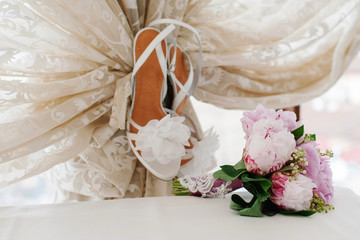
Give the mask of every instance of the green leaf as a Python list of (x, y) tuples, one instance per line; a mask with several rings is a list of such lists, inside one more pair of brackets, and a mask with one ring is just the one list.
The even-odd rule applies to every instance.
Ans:
[(246, 172), (246, 169), (235, 169), (235, 167), (230, 165), (224, 165), (219, 167), (222, 169), (217, 171), (212, 175), (216, 178), (218, 178), (227, 181), (231, 181), (239, 177), (242, 173)]
[(294, 136), (296, 142), (302, 135), (303, 137), (304, 131), (304, 125), (300, 126), (300, 127), (296, 129), (291, 132)]
[(262, 202), (266, 200), (270, 197), (270, 191), (264, 191), (258, 184), (254, 183), (246, 183), (245, 185), (244, 183), (244, 188), (248, 190), (249, 192), (255, 196)]
[(249, 203), (245, 201), (242, 197), (236, 194), (233, 194), (231, 197), (231, 203), (237, 204), (236, 205), (240, 208), (236, 210), (238, 210), (246, 208), (251, 207), (251, 205), (254, 203), (250, 202)]
[(316, 141), (316, 134), (310, 134), (310, 140), (312, 141)]
[(230, 203), (230, 208), (234, 210), (238, 211), (244, 208), (241, 207), (241, 206), (236, 203), (232, 201)]
[(263, 208), (262, 210), (263, 214), (267, 215), (268, 216), (272, 216), (276, 215), (279, 211), (279, 209), (272, 201), (268, 200), (263, 203)]
[(306, 216), (310, 216), (317, 212), (308, 210), (297, 211), (285, 210), (279, 207), (269, 200), (265, 202), (264, 202), (262, 211), (265, 215), (272, 216), (278, 213), (285, 215), (295, 215)]
[(248, 172), (247, 174), (244, 174), (242, 178), (243, 178), (243, 182), (264, 182), (270, 184), (269, 186), (271, 186), (271, 181), (266, 178), (259, 175), (253, 174)]
[(310, 216), (316, 213), (316, 211), (307, 210), (303, 210), (303, 211), (296, 212), (295, 214), (297, 215), (306, 216)]
[(261, 217), (263, 216), (262, 209), (262, 205), (261, 201), (258, 200), (260, 199), (256, 199), (252, 206), (247, 208), (241, 209), (238, 213), (243, 216), (250, 216), (257, 217)]
[(249, 192), (255, 196), (262, 202), (266, 200), (270, 195), (270, 188), (272, 184), (271, 181), (261, 176), (246, 172), (247, 173), (242, 174), (240, 178), (244, 184), (244, 188), (248, 190)]
[(255, 196), (254, 195), (252, 199), (250, 202), (246, 202), (241, 196), (234, 194), (231, 197), (231, 203), (230, 205), (231, 209), (237, 210), (240, 215), (245, 216), (249, 216), (260, 217), (263, 215), (262, 212), (262, 204), (260, 200)]
[(235, 166), (229, 165), (223, 165), (219, 167), (228, 175), (231, 176), (236, 176), (238, 172), (234, 167)]
[(246, 170), (245, 164), (242, 159), (239, 161), (239, 162), (234, 165), (234, 168), (237, 170)]
[(271, 186), (272, 184), (272, 182), (266, 178), (265, 178), (261, 176), (250, 173), (244, 173), (246, 174), (242, 174), (241, 179), (243, 183), (248, 183), (252, 182), (255, 183), (255, 181), (257, 185), (262, 188), (264, 192), (267, 192)]
[(279, 209), (279, 213), (286, 215), (295, 215), (306, 216), (310, 216), (316, 213), (316, 211), (307, 210), (297, 211), (293, 211), (281, 209)]
[(244, 162), (241, 160), (233, 166), (231, 165), (224, 165), (220, 166), (221, 170), (216, 171), (213, 175), (216, 179), (217, 178), (227, 181), (231, 181), (237, 178), (242, 174), (246, 172), (247, 172)]
[(235, 177), (230, 176), (227, 174), (222, 170), (220, 170), (216, 171), (213, 175), (216, 179), (217, 178), (227, 181), (232, 181), (237, 178)]
[(233, 198), (230, 203), (230, 208), (234, 210), (238, 211), (244, 208), (243, 205), (239, 204), (235, 201), (233, 201)]

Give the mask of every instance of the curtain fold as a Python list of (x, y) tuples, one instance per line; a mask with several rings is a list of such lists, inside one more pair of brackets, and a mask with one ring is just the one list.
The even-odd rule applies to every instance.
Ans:
[[(58, 201), (77, 199), (135, 197), (169, 194), (171, 183), (157, 179), (153, 176), (139, 163), (129, 147), (125, 133), (126, 114), (130, 99), (130, 81), (133, 65), (132, 46), (135, 33), (156, 19), (169, 18), (180, 20), (196, 28), (202, 38), (203, 64), (200, 81), (194, 95), (199, 100), (225, 108), (242, 109), (252, 109), (259, 103), (272, 108), (288, 107), (299, 104), (322, 94), (336, 82), (356, 55), (360, 47), (360, 0), (305, 1), (291, 0), (277, 1), (245, 0), (234, 1), (210, 0), (167, 1), (163, 0), (90, 0), (63, 1), (57, 0), (5, 0), (0, 2), (0, 188), (7, 185), (49, 170), (49, 174), (58, 188), (57, 197)], [(187, 30), (178, 27), (173, 34), (182, 50), (186, 51), (195, 65), (198, 55), (198, 44), (195, 36)], [(189, 112), (196, 118), (192, 107), (188, 106)]]

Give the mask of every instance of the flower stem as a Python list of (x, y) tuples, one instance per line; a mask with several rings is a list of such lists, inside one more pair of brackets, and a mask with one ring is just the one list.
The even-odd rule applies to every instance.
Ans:
[(189, 188), (184, 187), (179, 181), (180, 180), (174, 180), (173, 183), (173, 189), (172, 193), (176, 195), (177, 196), (187, 196), (191, 195), (191, 194), (188, 189)]

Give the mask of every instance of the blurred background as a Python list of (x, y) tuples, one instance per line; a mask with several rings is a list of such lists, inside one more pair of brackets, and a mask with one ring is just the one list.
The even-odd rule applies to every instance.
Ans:
[[(305, 103), (301, 105), (300, 118), (305, 126), (305, 132), (311, 133), (315, 133), (320, 147), (323, 152), (327, 149), (334, 151), (334, 158), (331, 159), (331, 166), (333, 173), (333, 179), (334, 185), (352, 189), (356, 194), (360, 195), (360, 125), (360, 82), (360, 54), (352, 63), (339, 81), (328, 91), (322, 96)], [(245, 143), (244, 136), (240, 120), (243, 112), (238, 110), (224, 110), (205, 103), (199, 102), (192, 98), (191, 100), (198, 115), (203, 131), (213, 126), (219, 135), (221, 145), (216, 154), (219, 164), (234, 164), (240, 160)], [(43, 175), (39, 175), (18, 183), (11, 185), (0, 190), (0, 206), (12, 205), (41, 204), (52, 203), (53, 191), (51, 184)]]

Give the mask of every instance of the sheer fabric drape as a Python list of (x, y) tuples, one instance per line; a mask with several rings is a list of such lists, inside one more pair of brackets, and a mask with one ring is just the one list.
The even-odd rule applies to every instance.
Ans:
[[(146, 1), (84, 0), (71, 1), (49, 0), (28, 1), (24, 0), (0, 1), (0, 187), (49, 170), (51, 175), (59, 190), (58, 200), (131, 197), (165, 195), (169, 193), (170, 183), (155, 178), (139, 163), (129, 147), (124, 131), (126, 114), (130, 93), (130, 78), (133, 66), (132, 49), (133, 38), (137, 31), (158, 18), (172, 18), (186, 22), (196, 28), (202, 37), (203, 55), (203, 67), (199, 85), (195, 92), (195, 98), (225, 108), (251, 109), (258, 103), (277, 108), (296, 105), (321, 94), (334, 84), (356, 54), (360, 44), (360, 4), (358, 0), (330, 1), (257, 1), (250, 0), (234, 1), (150, 0)], [(182, 49), (196, 62), (198, 48), (195, 36), (183, 29), (177, 29), (174, 35)], [(189, 105), (187, 111), (196, 116)]]

